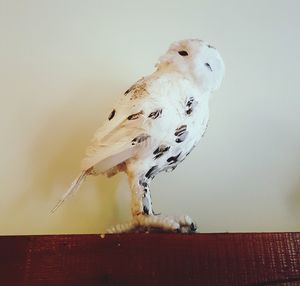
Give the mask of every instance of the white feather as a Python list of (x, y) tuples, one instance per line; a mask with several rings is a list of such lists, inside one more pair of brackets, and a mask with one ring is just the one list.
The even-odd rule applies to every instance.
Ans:
[[(130, 163), (131, 168), (149, 168), (153, 162), (153, 148), (157, 148), (158, 144), (167, 144), (172, 147), (173, 155), (178, 153), (187, 154), (197, 144), (206, 129), (209, 115), (208, 104), (210, 93), (219, 87), (224, 74), (224, 64), (218, 52), (206, 43), (198, 40), (184, 40), (171, 45), (166, 54), (160, 58), (156, 71), (149, 76), (143, 78), (136, 83), (123, 95), (115, 106), (111, 117), (97, 130), (82, 162), (82, 172), (76, 179), (54, 209), (55, 211), (68, 196), (77, 190), (87, 175), (103, 173), (115, 174), (118, 170), (125, 170), (117, 167), (124, 162)], [(182, 145), (174, 144), (174, 130), (184, 124), (188, 127), (189, 136)], [(192, 116), (187, 116), (185, 110), (188, 98), (194, 98), (197, 103), (194, 107)], [(133, 139), (144, 134), (149, 135), (149, 140), (140, 144), (132, 144)], [(159, 109), (163, 110), (163, 118), (156, 120), (151, 119), (149, 114)], [(141, 112), (136, 120), (128, 120), (128, 116)], [(185, 55), (181, 56), (179, 51), (184, 51)]]
[(63, 195), (61, 198), (55, 206), (51, 211), (51, 213), (54, 213), (64, 202), (69, 196), (78, 190), (78, 189), (85, 179), (87, 174), (85, 173), (87, 172), (81, 172), (79, 176), (72, 182), (69, 188)]

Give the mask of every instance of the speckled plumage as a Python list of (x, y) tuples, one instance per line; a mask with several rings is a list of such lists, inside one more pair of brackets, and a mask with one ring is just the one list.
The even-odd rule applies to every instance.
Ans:
[(211, 92), (218, 88), (221, 83), (224, 72), (224, 64), (217, 50), (203, 41), (197, 40), (185, 40), (173, 43), (165, 55), (160, 58), (156, 71), (152, 74), (142, 78), (129, 88), (121, 97), (108, 116), (102, 127), (97, 130), (82, 162), (82, 172), (59, 203), (55, 209), (59, 206), (70, 193), (77, 189), (87, 175), (105, 174), (111, 176), (120, 171), (127, 172), (132, 193), (132, 205), (133, 223), (115, 228), (111, 231), (123, 231), (136, 226), (160, 227), (171, 230), (193, 225), (188, 217), (177, 219), (169, 217), (157, 216), (153, 214), (149, 185), (152, 179), (160, 172), (174, 170), (179, 163), (183, 161), (200, 140), (207, 128), (209, 117), (209, 110), (208, 105)]

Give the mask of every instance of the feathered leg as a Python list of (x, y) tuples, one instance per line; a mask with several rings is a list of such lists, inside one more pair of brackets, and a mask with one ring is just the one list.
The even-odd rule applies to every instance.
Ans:
[(131, 209), (133, 217), (143, 214), (146, 215), (153, 215), (151, 196), (149, 187), (149, 183), (145, 180), (141, 179), (136, 175), (132, 173), (128, 173), (128, 178), (131, 191), (132, 197)]
[(196, 228), (189, 216), (182, 216), (178, 218), (173, 217), (169, 216), (158, 215), (154, 215), (152, 207), (152, 204), (149, 186), (149, 179), (145, 179), (145, 176), (140, 176), (134, 173), (127, 171), (130, 186), (132, 195), (132, 203), (131, 207), (133, 219), (132, 222), (125, 224), (117, 225), (111, 228), (106, 232), (110, 233), (114, 233), (127, 232), (135, 230), (138, 231), (140, 230), (145, 231), (153, 229), (158, 230), (176, 232), (192, 232), (196, 230)]

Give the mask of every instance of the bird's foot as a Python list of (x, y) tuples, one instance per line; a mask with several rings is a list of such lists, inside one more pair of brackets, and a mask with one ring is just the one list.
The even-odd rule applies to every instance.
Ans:
[(196, 226), (192, 220), (189, 216), (185, 215), (178, 217), (167, 216), (159, 215), (150, 215), (138, 214), (140, 215), (134, 216), (133, 220), (129, 223), (121, 224), (115, 226), (107, 230), (107, 233), (113, 233), (136, 232), (172, 232), (187, 233), (191, 233), (196, 232)]

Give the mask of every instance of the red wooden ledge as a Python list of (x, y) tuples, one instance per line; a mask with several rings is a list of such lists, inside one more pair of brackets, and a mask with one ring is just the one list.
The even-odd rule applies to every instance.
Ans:
[(104, 239), (97, 235), (59, 235), (25, 236), (6, 236), (0, 237), (1, 267), (0, 265), (1, 285), (85, 285), (139, 285), (143, 286), (150, 285), (270, 285), (300, 285), (300, 233), (224, 234), (152, 234), (136, 234), (106, 235)]

